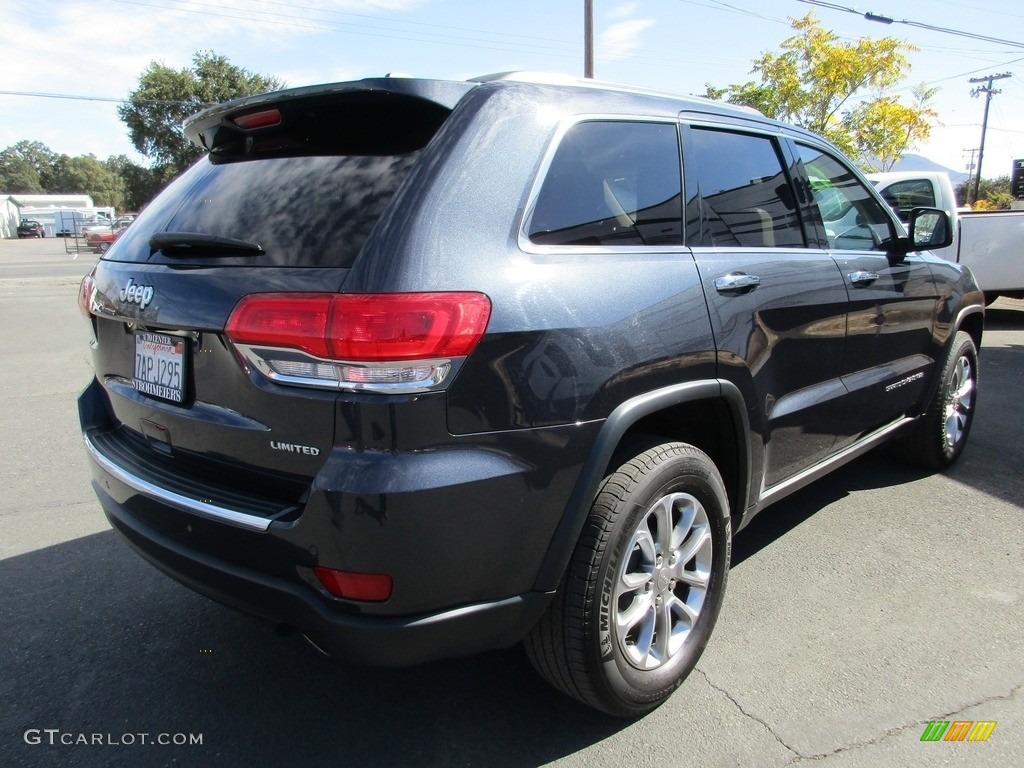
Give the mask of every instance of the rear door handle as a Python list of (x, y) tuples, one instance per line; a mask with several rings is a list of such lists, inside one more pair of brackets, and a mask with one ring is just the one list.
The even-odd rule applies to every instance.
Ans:
[(717, 291), (721, 293), (748, 293), (760, 285), (760, 280), (759, 276), (740, 273), (731, 273), (715, 279), (714, 284)]
[(857, 271), (847, 275), (852, 284), (859, 286), (867, 286), (879, 279), (879, 273), (868, 271)]

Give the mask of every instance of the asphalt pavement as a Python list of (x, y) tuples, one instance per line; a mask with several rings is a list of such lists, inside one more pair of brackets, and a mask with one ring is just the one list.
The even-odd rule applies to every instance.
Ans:
[[(710, 644), (695, 672), (665, 705), (644, 719), (629, 723), (600, 716), (556, 693), (537, 678), (519, 649), (400, 670), (368, 669), (324, 658), (298, 637), (278, 637), (271, 627), (200, 597), (145, 564), (109, 529), (93, 495), (77, 425), (76, 398), (90, 377), (88, 331), (77, 307), (78, 284), (97, 256), (66, 254), (63, 241), (0, 241), (0, 541), (0, 766), (394, 766), (736, 767), (1024, 766), (1024, 490), (1021, 398), (1024, 381), (1024, 302), (1000, 300), (987, 314), (979, 404), (970, 443), (961, 461), (945, 474), (928, 474), (872, 453), (767, 510), (737, 537), (724, 607)], [(996, 723), (986, 741), (921, 741), (932, 721)]]

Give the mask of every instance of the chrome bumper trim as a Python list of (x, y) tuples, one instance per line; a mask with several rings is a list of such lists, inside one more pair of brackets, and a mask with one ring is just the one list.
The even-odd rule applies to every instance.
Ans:
[(91, 442), (87, 434), (83, 436), (88, 454), (100, 467), (121, 482), (146, 496), (192, 514), (220, 522), (255, 531), (267, 531), (271, 521), (264, 518), (208, 503), (173, 492), (155, 485), (126, 471), (109, 460)]

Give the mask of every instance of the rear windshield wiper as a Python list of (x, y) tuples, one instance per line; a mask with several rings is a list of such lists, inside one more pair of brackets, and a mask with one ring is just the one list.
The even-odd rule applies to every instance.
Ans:
[(185, 232), (159, 232), (153, 234), (148, 241), (152, 251), (160, 251), (169, 256), (218, 256), (225, 255), (252, 256), (261, 255), (265, 252), (261, 245), (247, 241), (201, 233)]

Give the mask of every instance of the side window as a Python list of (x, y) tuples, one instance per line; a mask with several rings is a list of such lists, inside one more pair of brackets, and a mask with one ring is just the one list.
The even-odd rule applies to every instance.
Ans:
[(903, 222), (908, 222), (911, 209), (918, 207), (935, 207), (936, 203), (932, 184), (926, 179), (910, 179), (893, 183), (881, 192), (883, 198), (896, 211)]
[(864, 250), (887, 251), (895, 235), (892, 222), (884, 208), (848, 168), (837, 159), (817, 149), (798, 144), (798, 153), (807, 173), (813, 197), (821, 217), (830, 248), (838, 250)]
[(773, 140), (769, 137), (696, 127), (690, 130), (690, 145), (687, 150), (687, 179), (695, 181), (700, 193), (702, 226), (700, 239), (694, 238), (694, 244), (718, 247), (803, 247), (805, 243), (801, 224), (787, 175)]
[(528, 227), (529, 239), (536, 244), (589, 246), (681, 245), (681, 177), (676, 124), (639, 122), (589, 121), (573, 125), (561, 140), (542, 185)]

